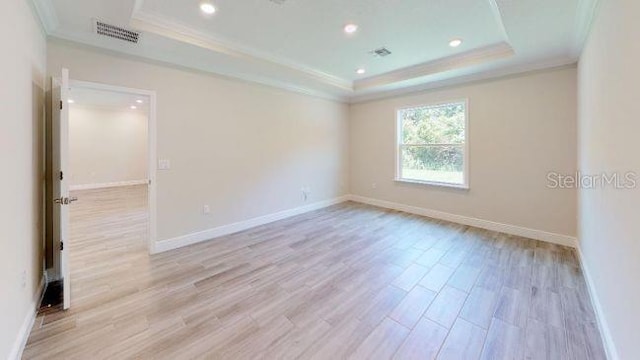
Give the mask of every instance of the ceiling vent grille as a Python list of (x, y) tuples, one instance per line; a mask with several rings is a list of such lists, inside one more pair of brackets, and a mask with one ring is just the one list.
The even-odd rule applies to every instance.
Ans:
[(140, 33), (138, 32), (120, 27), (102, 22), (98, 20), (95, 20), (95, 30), (97, 34), (125, 41), (132, 43), (138, 43), (140, 37)]
[(375, 56), (380, 57), (384, 57), (389, 55), (392, 53), (387, 48), (384, 47), (370, 51)]

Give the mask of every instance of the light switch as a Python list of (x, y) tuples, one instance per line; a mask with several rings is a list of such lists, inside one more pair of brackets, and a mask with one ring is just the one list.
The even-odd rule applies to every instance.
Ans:
[(170, 161), (169, 159), (160, 159), (158, 162), (158, 169), (161, 170), (169, 170), (171, 166)]

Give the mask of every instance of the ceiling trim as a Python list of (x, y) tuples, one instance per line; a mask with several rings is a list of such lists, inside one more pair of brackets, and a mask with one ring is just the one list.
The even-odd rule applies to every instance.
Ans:
[(500, 29), (503, 34), (505, 41), (509, 42), (508, 41), (509, 37), (506, 28), (504, 24), (502, 12), (499, 5), (496, 0), (489, 0), (489, 4), (491, 8), (495, 18), (496, 22), (498, 25)]
[(355, 104), (413, 95), (423, 92), (450, 87), (467, 85), (472, 83), (490, 81), (512, 76), (520, 76), (528, 73), (532, 73), (544, 71), (552, 71), (567, 68), (573, 68), (577, 65), (574, 58), (560, 57), (549, 61), (539, 62), (533, 62), (528, 64), (497, 69), (490, 71), (486, 71), (434, 82), (430, 82), (409, 87), (367, 94), (352, 96), (349, 102), (351, 104)]
[[(297, 85), (295, 80), (281, 81), (273, 76), (249, 75), (217, 68), (213, 70), (173, 60), (163, 60), (160, 54), (142, 54), (105, 42), (96, 43), (95, 37), (85, 34), (78, 34), (62, 31), (53, 2), (49, 0), (26, 0), (31, 6), (33, 13), (40, 19), (41, 28), (49, 37), (64, 40), (100, 51), (110, 52), (148, 62), (179, 68), (192, 70), (293, 92), (334, 101), (356, 103), (394, 97), (432, 89), (446, 87), (560, 66), (575, 63), (586, 41), (600, 1), (596, 0), (584, 0), (579, 2), (576, 10), (574, 43), (564, 56), (546, 60), (491, 70), (479, 70), (475, 73), (432, 82), (426, 79), (420, 84), (391, 90), (375, 89), (388, 85), (501, 59), (514, 55), (504, 23), (498, 0), (488, 0), (498, 23), (504, 34), (505, 41), (482, 48), (358, 80), (352, 82), (292, 61), (226, 42), (196, 31), (186, 26), (142, 10), (144, 0), (134, 0), (130, 21), (131, 25), (146, 31), (221, 53), (245, 59), (254, 62), (259, 61), (282, 67), (293, 75), (302, 76), (334, 88), (337, 94), (329, 90), (319, 90)], [(358, 90), (366, 90), (365, 94), (360, 94)]]
[(506, 42), (502, 42), (492, 45), (424, 63), (389, 72), (387, 73), (354, 81), (354, 88), (355, 91), (383, 86), (399, 82), (453, 70), (513, 56), (515, 53), (512, 47)]
[(278, 81), (271, 78), (252, 75), (250, 76), (234, 72), (230, 73), (226, 73), (221, 71), (212, 71), (208, 69), (181, 64), (177, 62), (161, 60), (151, 55), (137, 54), (128, 52), (117, 46), (110, 46), (106, 44), (101, 44), (101, 46), (96, 46), (95, 42), (89, 39), (72, 34), (58, 31), (49, 34), (51, 41), (58, 41), (66, 45), (72, 46), (89, 48), (93, 51), (101, 52), (113, 56), (129, 57), (139, 61), (185, 70), (191, 71), (195, 71), (238, 81), (260, 85), (291, 92), (323, 99), (344, 103), (348, 102), (348, 97), (333, 94), (296, 85), (292, 83)]
[(229, 42), (198, 31), (160, 15), (147, 12), (141, 10), (143, 0), (138, 0), (135, 5), (133, 13), (131, 17), (130, 26), (137, 30), (149, 32), (203, 48), (216, 52), (236, 57), (254, 61), (258, 60), (281, 66), (305, 75), (310, 78), (316, 81), (333, 86), (342, 90), (353, 91), (353, 82), (335, 76), (286, 59), (235, 44)]
[(45, 33), (49, 34), (59, 27), (59, 21), (53, 3), (49, 0), (29, 0), (29, 3), (31, 3), (32, 7), (35, 11), (40, 22), (45, 32)]
[(580, 57), (583, 48), (587, 40), (594, 20), (597, 15), (597, 11), (600, 4), (600, 0), (581, 0), (578, 5), (576, 10), (575, 31), (573, 45), (571, 49), (571, 55), (576, 58)]

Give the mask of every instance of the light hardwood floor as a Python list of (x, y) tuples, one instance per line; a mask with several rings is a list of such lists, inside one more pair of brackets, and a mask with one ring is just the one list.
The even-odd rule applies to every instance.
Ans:
[(23, 356), (27, 359), (107, 359), (148, 358), (179, 359), (205, 358), (220, 359), (391, 359), (605, 359), (592, 308), (574, 250), (559, 246), (354, 203), (342, 204), (189, 247), (152, 256), (146, 255), (146, 187), (86, 191), (76, 194), (81, 200), (72, 207), (71, 269), (73, 299), (70, 311), (38, 317)]

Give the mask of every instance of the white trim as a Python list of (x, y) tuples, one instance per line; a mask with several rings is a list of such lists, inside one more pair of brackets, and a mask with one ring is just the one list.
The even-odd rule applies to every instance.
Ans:
[(496, 0), (489, 0), (489, 4), (491, 8), (494, 15), (495, 20), (503, 35), (505, 40), (509, 39), (508, 33), (504, 24), (504, 18), (501, 8), (500, 10), (500, 6)]
[(451, 87), (456, 87), (505, 79), (507, 78), (525, 76), (541, 72), (553, 71), (570, 68), (575, 68), (577, 63), (577, 58), (562, 56), (553, 59), (506, 67), (472, 73), (468, 75), (457, 76), (437, 81), (429, 81), (415, 85), (386, 90), (385, 89), (373, 90), (363, 93), (355, 92), (349, 98), (349, 104), (355, 104), (395, 98), (414, 95), (425, 92)]
[(400, 183), (414, 184), (419, 185), (431, 186), (448, 188), (464, 190), (468, 190), (470, 189), (468, 185), (451, 183), (432, 181), (426, 181), (407, 179), (399, 178), (395, 178), (393, 181)]
[[(433, 102), (410, 106), (403, 106), (395, 109), (396, 115), (396, 168), (395, 181), (402, 182), (425, 185), (456, 188), (461, 189), (470, 189), (469, 178), (469, 139), (470, 135), (469, 126), (469, 98), (463, 98), (454, 100)], [(400, 111), (425, 107), (435, 107), (453, 104), (460, 104), (464, 104), (465, 116), (465, 136), (463, 160), (464, 164), (463, 177), (463, 182), (462, 184), (412, 179), (402, 177), (401, 150), (402, 141), (401, 122), (399, 115)]]
[(32, 328), (35, 322), (39, 306), (44, 295), (45, 281), (44, 275), (40, 281), (39, 285), (30, 305), (31, 311), (28, 312), (18, 333), (8, 358), (10, 360), (18, 360), (22, 358), (22, 355), (30, 334)]
[(583, 0), (578, 3), (576, 11), (575, 28), (573, 43), (571, 47), (571, 54), (575, 57), (580, 57), (583, 49), (591, 30), (593, 22), (596, 18), (600, 2), (599, 0)]
[(142, 0), (135, 5), (130, 24), (134, 29), (152, 33), (219, 53), (242, 59), (254, 61), (258, 60), (299, 72), (316, 81), (344, 90), (352, 91), (354, 86), (352, 82), (313, 68), (306, 66), (285, 58), (246, 47), (225, 39), (217, 38), (176, 22), (159, 14), (155, 14), (142, 10)]
[(70, 87), (82, 88), (87, 89), (117, 92), (146, 96), (150, 96), (155, 95), (155, 91), (142, 89), (136, 89), (114, 85), (107, 84), (87, 81), (80, 80), (76, 80), (70, 79)]
[(157, 129), (156, 92), (152, 90), (138, 89), (79, 80), (70, 80), (70, 88), (80, 88), (107, 91), (118, 92), (143, 96), (147, 96), (149, 100), (148, 129), (147, 141), (148, 143), (148, 180), (144, 181), (148, 183), (148, 193), (149, 229), (148, 248), (150, 253), (155, 252), (154, 248), (157, 236), (157, 199), (156, 173), (157, 169)]
[(53, 31), (59, 27), (59, 20), (55, 9), (52, 1), (48, 0), (29, 0), (36, 14), (42, 28), (46, 34), (49, 34)]
[[(107, 42), (97, 41), (93, 33), (82, 34), (66, 31), (59, 26), (55, 8), (50, 0), (25, 0), (30, 3), (35, 14), (40, 20), (44, 32), (51, 37), (67, 41), (142, 59), (161, 62), (169, 65), (180, 66), (205, 72), (319, 98), (346, 103), (356, 103), (389, 98), (449, 86), (466, 84), (480, 80), (499, 78), (508, 75), (523, 73), (575, 63), (579, 54), (574, 50), (560, 57), (502, 68), (478, 71), (468, 75), (456, 76), (443, 80), (425, 81), (415, 85), (403, 86), (394, 89), (392, 84), (397, 82), (408, 76), (413, 79), (436, 73), (497, 59), (509, 55), (513, 50), (508, 42), (508, 35), (502, 20), (502, 13), (495, 0), (490, 0), (493, 12), (505, 38), (503, 42), (452, 57), (439, 59), (383, 74), (355, 81), (351, 81), (317, 69), (253, 49), (241, 47), (226, 40), (213, 38), (206, 34), (196, 32), (192, 29), (142, 9), (144, 0), (135, 0), (130, 19), (130, 25), (142, 27), (146, 31), (165, 33), (164, 35), (201, 47), (250, 59), (258, 59), (282, 66), (318, 83), (331, 85), (333, 89), (314, 89), (314, 86), (302, 86), (294, 81), (282, 81), (267, 75), (243, 74), (236, 71), (226, 71), (219, 67), (213, 67), (215, 71), (198, 66), (188, 65), (181, 61), (165, 60), (157, 54), (145, 54)], [(576, 31), (574, 38), (578, 41), (587, 34), (596, 9), (598, 0), (586, 0), (577, 8)], [(584, 42), (574, 45), (574, 49), (581, 49)], [(367, 89), (361, 92), (353, 89)], [(188, 29), (182, 34), (182, 28)]]
[(107, 188), (128, 186), (148, 184), (149, 180), (147, 179), (142, 179), (140, 180), (135, 180), (114, 182), (104, 183), (85, 184), (75, 185), (70, 185), (70, 191), (84, 190), (95, 189)]
[(338, 93), (329, 91), (319, 90), (306, 86), (302, 86), (292, 81), (281, 81), (271, 77), (252, 74), (248, 74), (231, 71), (226, 71), (220, 67), (212, 67), (194, 66), (186, 64), (182, 62), (163, 59), (159, 56), (128, 51), (121, 47), (117, 46), (111, 42), (96, 43), (96, 39), (85, 36), (79, 36), (73, 33), (58, 30), (50, 34), (49, 41), (57, 42), (69, 46), (89, 48), (90, 51), (98, 51), (113, 56), (131, 58), (135, 60), (150, 63), (182, 69), (196, 70), (204, 73), (253, 84), (257, 84), (290, 92), (342, 103), (348, 103), (349, 99), (348, 95), (342, 95)]
[(284, 219), (344, 202), (349, 200), (350, 196), (347, 195), (339, 197), (317, 202), (307, 205), (270, 214), (209, 229), (180, 236), (173, 238), (160, 241), (155, 244), (155, 253), (159, 253), (205, 241), (231, 234), (255, 227)]
[(586, 281), (588, 292), (593, 306), (605, 351), (608, 359), (612, 360), (616, 360), (620, 359), (617, 352), (610, 330), (603, 311), (602, 306), (596, 291), (592, 276), (586, 264), (579, 242), (578, 243), (577, 250), (579, 262)]
[(501, 223), (449, 213), (397, 203), (365, 197), (357, 195), (350, 195), (349, 200), (379, 207), (391, 209), (442, 220), (494, 231), (538, 240), (575, 248), (577, 243), (576, 238), (568, 235), (554, 233), (508, 224)]
[(149, 233), (148, 246), (148, 250), (150, 254), (154, 252), (156, 240), (157, 240), (157, 182), (156, 178), (157, 172), (157, 100), (155, 90), (149, 94), (149, 119), (147, 132), (148, 144), (148, 166), (147, 173), (149, 178), (148, 181), (149, 185), (148, 190), (148, 211), (149, 220), (148, 229)]
[(353, 88), (356, 92), (371, 88), (375, 88), (399, 82), (418, 78), (453, 70), (467, 67), (501, 59), (512, 57), (515, 53), (511, 45), (505, 42), (495, 44), (454, 55), (395, 70), (382, 74), (354, 81)]
[(552, 71), (561, 68), (575, 67), (577, 58), (564, 56), (546, 60), (476, 72), (466, 75), (451, 77), (443, 80), (427, 81), (413, 85), (390, 88), (371, 89), (357, 92), (341, 90), (332, 91), (315, 89), (311, 86), (302, 86), (291, 81), (283, 81), (267, 76), (260, 76), (253, 74), (243, 74), (232, 71), (225, 71), (223, 67), (207, 68), (188, 64), (178, 61), (164, 59), (156, 54), (142, 54), (126, 48), (119, 47), (109, 42), (96, 42), (96, 38), (58, 30), (49, 34), (49, 41), (57, 42), (69, 46), (82, 47), (114, 56), (130, 58), (140, 61), (154, 63), (160, 63), (164, 66), (196, 70), (205, 73), (254, 84), (258, 84), (282, 90), (337, 102), (353, 104), (405, 96), (442, 88), (467, 85), (475, 83), (500, 79), (511, 76), (518, 76), (543, 71)]

